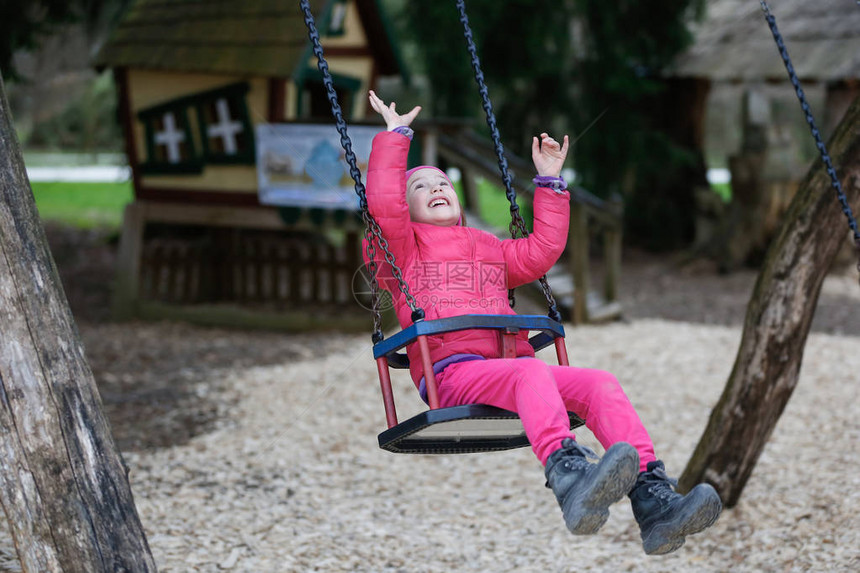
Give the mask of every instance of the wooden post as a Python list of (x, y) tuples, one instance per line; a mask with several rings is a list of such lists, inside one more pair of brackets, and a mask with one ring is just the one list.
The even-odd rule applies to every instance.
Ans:
[(461, 179), (463, 186), (464, 203), (465, 210), (476, 215), (481, 215), (478, 189), (477, 174), (474, 170), (467, 165), (459, 166), (461, 173)]
[(574, 313), (573, 320), (575, 324), (585, 324), (588, 320), (587, 296), (589, 289), (589, 241), (587, 211), (584, 204), (572, 200), (570, 213), (569, 254), (574, 286)]
[(604, 294), (607, 304), (618, 300), (618, 285), (620, 280), (622, 257), (622, 229), (623, 205), (619, 197), (614, 197), (610, 202), (613, 213), (617, 214), (618, 225), (607, 228), (604, 233), (604, 253), (605, 263)]
[(424, 131), (421, 141), (422, 147), (422, 164), (427, 165), (438, 165), (438, 132), (432, 127)]
[(0, 501), (6, 514), (23, 572), (86, 572), (155, 571), (155, 566), (133, 499), (125, 466), (102, 411), (100, 398), (66, 299), (35, 207), (0, 77)]
[(118, 252), (114, 293), (112, 299), (112, 315), (115, 320), (127, 320), (137, 315), (137, 303), (140, 299), (140, 278), (143, 235), (145, 223), (145, 205), (136, 201), (127, 205), (124, 211), (123, 229), (121, 234)]
[(605, 265), (604, 288), (604, 296), (607, 303), (616, 301), (618, 297), (618, 283), (620, 279), (621, 255), (621, 246), (622, 244), (621, 233), (619, 229), (607, 229), (604, 234), (604, 257)]

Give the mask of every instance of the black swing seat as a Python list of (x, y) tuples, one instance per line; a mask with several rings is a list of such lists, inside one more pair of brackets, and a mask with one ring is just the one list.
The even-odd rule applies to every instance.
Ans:
[[(395, 453), (436, 454), (473, 453), (508, 450), (528, 446), (529, 442), (518, 415), (514, 412), (482, 404), (470, 404), (425, 411), (379, 434), (378, 439), (380, 448)], [(571, 429), (583, 425), (583, 420), (569, 411)]]
[[(529, 446), (522, 423), (515, 412), (481, 404), (471, 404), (427, 410), (380, 433), (378, 439), (380, 448), (395, 453), (431, 454), (475, 453), (506, 450)], [(513, 333), (523, 330), (540, 332), (528, 339), (536, 352), (554, 343), (555, 338), (564, 336), (563, 326), (549, 317), (538, 315), (463, 315), (449, 318), (417, 322), (400, 332), (374, 345), (374, 358), (386, 357), (392, 368), (409, 368), (408, 356), (397, 352), (416, 340), (418, 336), (473, 329), (487, 329)], [(571, 428), (583, 425), (584, 421), (572, 412), (568, 412)]]

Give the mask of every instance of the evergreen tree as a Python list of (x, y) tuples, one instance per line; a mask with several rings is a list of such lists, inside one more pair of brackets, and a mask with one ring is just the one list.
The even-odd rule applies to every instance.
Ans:
[[(521, 155), (530, 149), (532, 135), (551, 128), (568, 129), (563, 113), (572, 100), (575, 86), (570, 80), (576, 64), (570, 34), (575, 4), (574, 0), (468, 0), (467, 8), (481, 64), (506, 146)], [(432, 94), (426, 105), (435, 117), (483, 117), (481, 103), (455, 2), (447, 0), (443, 2), (412, 1), (403, 3), (399, 20), (401, 41), (409, 43), (416, 53), (418, 68), (428, 77)]]
[(34, 50), (41, 40), (60, 26), (74, 22), (84, 22), (90, 35), (95, 35), (99, 29), (108, 29), (118, 21), (121, 14), (130, 4), (132, 0), (0, 0), (0, 72), (6, 81), (22, 80), (13, 65), (13, 56), (17, 50)]
[[(620, 191), (628, 204), (627, 224), (634, 241), (656, 248), (678, 246), (691, 239), (694, 218), (692, 177), (703, 178), (704, 164), (695, 153), (678, 145), (660, 121), (666, 114), (661, 98), (667, 87), (660, 74), (692, 40), (687, 24), (702, 12), (705, 0), (654, 0), (650, 2), (583, 0), (469, 0), (467, 7), (479, 54), (506, 148), (520, 155), (528, 155), (532, 135), (544, 130), (569, 133), (574, 138), (573, 159), (580, 184), (601, 197)], [(481, 117), (482, 111), (454, 2), (411, 1), (400, 5), (400, 39), (412, 44), (422, 69), (430, 83), (432, 92), (428, 107), (435, 117), (452, 116)]]
[(582, 88), (577, 107), (581, 112), (579, 122), (604, 114), (595, 127), (595, 133), (582, 138), (573, 149), (580, 184), (598, 194), (621, 193), (625, 200), (627, 231), (637, 244), (656, 249), (683, 246), (692, 240), (694, 231), (694, 186), (704, 183), (705, 166), (701, 156), (677, 141), (672, 132), (679, 120), (671, 115), (677, 113), (666, 100), (667, 84), (661, 74), (692, 41), (687, 22), (700, 15), (704, 5), (703, 0), (655, 0), (651, 2), (578, 0), (577, 6), (583, 29), (584, 48), (578, 77)]

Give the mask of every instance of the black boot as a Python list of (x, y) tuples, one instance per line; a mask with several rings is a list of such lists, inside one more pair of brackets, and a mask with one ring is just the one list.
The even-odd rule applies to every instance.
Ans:
[(568, 529), (575, 534), (593, 534), (605, 523), (609, 515), (608, 507), (629, 492), (637, 477), (639, 462), (638, 453), (630, 444), (619, 442), (610, 447), (598, 463), (588, 462), (587, 457), (598, 459), (594, 452), (578, 444), (571, 438), (562, 441), (562, 448), (553, 453), (548, 459), (545, 471), (548, 485), (554, 492), (561, 508)]
[(647, 463), (647, 470), (641, 473), (629, 495), (634, 516), (640, 528), (645, 554), (665, 554), (676, 550), (684, 544), (686, 536), (702, 531), (715, 523), (722, 509), (721, 501), (716, 491), (708, 484), (699, 484), (683, 497), (672, 489), (678, 483), (668, 477), (661, 460)]

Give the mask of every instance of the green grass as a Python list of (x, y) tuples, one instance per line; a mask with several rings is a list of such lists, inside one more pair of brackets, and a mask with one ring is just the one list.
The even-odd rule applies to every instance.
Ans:
[[(508, 229), (511, 221), (510, 204), (505, 194), (505, 190), (500, 181), (498, 185), (483, 178), (478, 178), (478, 208), (481, 218), (494, 227)], [(521, 198), (518, 202), (527, 228), (532, 229), (531, 211)], [(460, 202), (464, 204), (462, 182), (457, 182), (455, 186)]]
[(711, 189), (715, 192), (721, 197), (723, 201), (727, 203), (731, 200), (732, 192), (730, 183), (711, 183)]
[(47, 182), (32, 182), (31, 184), (40, 216), (43, 221), (56, 221), (82, 228), (104, 227), (117, 229), (121, 226), (123, 209), (133, 198), (132, 182), (108, 183)]

